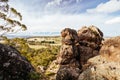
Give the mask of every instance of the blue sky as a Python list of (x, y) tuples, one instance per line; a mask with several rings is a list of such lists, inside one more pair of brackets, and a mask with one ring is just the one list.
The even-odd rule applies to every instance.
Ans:
[(72, 28), (77, 30), (81, 28), (83, 26), (87, 26), (94, 25), (101, 29), (103, 32), (105, 36), (116, 36), (120, 35), (120, 0), (10, 0), (9, 5), (17, 9), (23, 16), (23, 20), (22, 22), (28, 26), (28, 30), (25, 32), (20, 33), (23, 34), (30, 34), (42, 32), (59, 32), (63, 29), (67, 27)]

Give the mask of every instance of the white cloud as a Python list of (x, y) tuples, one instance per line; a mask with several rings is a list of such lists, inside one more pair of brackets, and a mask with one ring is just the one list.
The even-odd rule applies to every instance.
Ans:
[[(49, 2), (48, 2), (46, 6), (47, 8), (48, 6), (48, 8), (53, 6), (57, 6), (61, 5), (62, 2), (68, 3), (72, 1), (75, 1), (73, 0), (67, 0), (69, 1), (65, 0), (67, 1), (61, 0), (53, 0)], [(81, 0), (75, 0), (76, 2), (77, 3), (83, 1)]]
[[(87, 25), (85, 26), (94, 25), (100, 28), (105, 34), (106, 35), (114, 35), (119, 34), (120, 30), (119, 29), (120, 24), (116, 24), (110, 25), (104, 24), (105, 22), (105, 20), (108, 24), (107, 19), (109, 22), (110, 17), (111, 19), (116, 16), (114, 16), (99, 14), (93, 14), (95, 15), (87, 13), (75, 14), (71, 15), (59, 13), (60, 14), (56, 13), (52, 14), (36, 15), (36, 14), (40, 14), (35, 11), (31, 11), (31, 13), (26, 6), (26, 5), (17, 3), (16, 4), (13, 0), (14, 4), (11, 3), (12, 5), (14, 5), (12, 6), (17, 8), (17, 10), (21, 12), (23, 16), (23, 23), (25, 23), (28, 27), (28, 31), (27, 29), (26, 34), (30, 33), (31, 31), (31, 33), (38, 32), (43, 32), (41, 31), (45, 32), (49, 31), (50, 32), (59, 32), (63, 29), (67, 27), (76, 29), (77, 31), (82, 26)], [(50, 1), (49, 5), (53, 5), (55, 4), (59, 5), (62, 2), (59, 2), (64, 0), (56, 0), (56, 3), (55, 0), (51, 0), (53, 1)], [(80, 0), (74, 0), (77, 1), (82, 1)], [(113, 0), (113, 1), (117, 2), (114, 0)], [(56, 6), (55, 9), (57, 9)], [(111, 7), (110, 7), (111, 9), (113, 8)], [(115, 28), (116, 27), (119, 27), (118, 28)], [(16, 1), (20, 1), (18, 0), (17, 0)], [(114, 4), (117, 5), (119, 4)], [(115, 34), (113, 33), (116, 32)], [(113, 26), (114, 26), (115, 26), (114, 28)]]
[(56, 6), (56, 5), (60, 5), (60, 3), (64, 0), (54, 0), (52, 1), (47, 3), (47, 7)]
[(110, 13), (118, 11), (120, 11), (120, 0), (109, 0), (108, 2), (99, 4), (96, 8), (91, 9), (87, 9), (87, 12), (92, 13)]
[(112, 17), (105, 15), (101, 15), (97, 14), (91, 15), (93, 14), (84, 14), (86, 13), (82, 14), (70, 15), (66, 14), (68, 15), (64, 14), (65, 15), (61, 14), (45, 15), (42, 17), (30, 17), (30, 20), (28, 15), (28, 19), (26, 16), (26, 20), (25, 18), (24, 22), (28, 27), (27, 33), (43, 32), (59, 32), (63, 29), (67, 27), (72, 28), (77, 30), (81, 28), (83, 26), (87, 26), (94, 25), (101, 29), (106, 37), (106, 35), (108, 36), (115, 35), (113, 36), (118, 35), (119, 35), (120, 30), (119, 29), (120, 24), (110, 24), (112, 25), (104, 24), (104, 23), (111, 18), (114, 18), (111, 16)]
[(37, 32), (38, 31), (52, 31), (50, 32), (55, 31), (60, 31), (66, 27), (68, 27), (78, 29), (82, 26), (87, 25), (87, 26), (91, 25), (95, 25), (99, 27), (103, 26), (100, 24), (104, 24), (104, 21), (106, 21), (103, 16), (99, 15), (82, 14), (74, 15), (70, 15), (66, 14), (68, 15), (59, 14), (56, 14), (52, 15), (45, 15), (42, 17), (38, 17), (36, 20), (36, 17), (30, 17), (32, 18), (28, 20), (29, 17), (24, 20), (25, 24), (26, 22), (29, 28), (27, 28), (31, 31)]
[(107, 24), (115, 24), (120, 23), (120, 17), (117, 17), (110, 20), (108, 20), (104, 23)]

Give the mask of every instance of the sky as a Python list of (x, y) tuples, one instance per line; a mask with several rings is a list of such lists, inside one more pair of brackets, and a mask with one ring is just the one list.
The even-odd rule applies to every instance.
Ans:
[(82, 26), (89, 26), (93, 25), (99, 28), (104, 34), (104, 36), (119, 36), (120, 34), (120, 0), (10, 0), (9, 2), (10, 6), (15, 8), (22, 14), (23, 18), (22, 23), (26, 24), (28, 28), (28, 30), (27, 31), (18, 33), (18, 34), (22, 34), (27, 35), (27, 34), (31, 35), (48, 34), (54, 34), (58, 32), (59, 33), (65, 28), (70, 28), (78, 30), (81, 29)]

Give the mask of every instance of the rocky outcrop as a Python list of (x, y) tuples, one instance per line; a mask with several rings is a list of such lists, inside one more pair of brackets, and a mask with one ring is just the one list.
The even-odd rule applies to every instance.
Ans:
[(78, 35), (80, 47), (79, 45), (80, 60), (80, 62), (82, 65), (86, 64), (86, 63), (88, 59), (93, 57), (99, 54), (99, 51), (101, 47), (101, 43), (103, 39), (103, 34), (97, 27), (93, 26), (88, 27), (84, 26), (86, 27), (82, 27), (82, 29), (78, 30)]
[(79, 61), (79, 56), (77, 44), (78, 44), (78, 39), (77, 32), (74, 30), (69, 28), (65, 28), (61, 33), (62, 39), (62, 45), (60, 50), (60, 54), (58, 56), (57, 61), (60, 65), (60, 67), (57, 73), (56, 80), (76, 80), (78, 78), (80, 71), (81, 64), (80, 66)]
[(119, 37), (115, 37), (108, 39), (104, 42), (102, 43), (104, 44), (101, 49), (100, 51), (100, 55), (101, 55), (106, 58), (107, 58), (107, 60), (116, 62), (120, 62), (120, 37), (118, 36)]
[(98, 55), (99, 51), (101, 47), (101, 43), (103, 39), (103, 33), (97, 28), (93, 26), (89, 26), (91, 27), (84, 27), (78, 31), (78, 34), (74, 29), (66, 28), (64, 30), (63, 29), (61, 33), (62, 39), (62, 44), (59, 55), (58, 54), (57, 61), (59, 65), (60, 63), (60, 67), (57, 73), (56, 80), (77, 80), (79, 75), (85, 66), (87, 62), (88, 59), (97, 55)]
[(86, 26), (82, 27), (79, 31), (78, 29), (78, 33), (79, 41), (91, 42), (92, 44), (92, 42), (97, 44), (100, 45), (101, 44), (101, 40), (103, 40), (103, 35), (102, 31), (98, 29), (98, 28), (94, 26), (91, 26), (87, 27)]
[(34, 71), (34, 69), (27, 59), (25, 57), (21, 56), (19, 52), (14, 48), (10, 46), (6, 45), (0, 44), (0, 80), (30, 80), (30, 76), (29, 78), (30, 74)]
[(73, 45), (77, 43), (78, 41), (78, 36), (76, 30), (68, 28), (65, 28), (65, 29), (61, 31), (61, 33), (62, 41), (63, 45)]
[(120, 47), (120, 37), (116, 37), (108, 39), (103, 43), (103, 47), (102, 45), (100, 52), (100, 55), (97, 56), (88, 60), (89, 65), (90, 64), (80, 75), (78, 80), (120, 80), (120, 49), (119, 51)]

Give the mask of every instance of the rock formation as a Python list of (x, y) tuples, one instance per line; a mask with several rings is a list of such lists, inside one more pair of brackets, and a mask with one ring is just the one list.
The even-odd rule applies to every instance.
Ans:
[(30, 80), (29, 76), (34, 70), (34, 69), (26, 58), (20, 55), (20, 53), (14, 48), (10, 46), (6, 45), (0, 44), (0, 80)]
[(103, 39), (103, 33), (97, 28), (93, 26), (89, 26), (91, 27), (84, 27), (78, 31), (78, 34), (74, 29), (66, 28), (64, 30), (63, 29), (61, 33), (62, 39), (62, 45), (60, 51), (60, 52), (57, 58), (58, 64), (60, 64), (60, 67), (57, 73), (56, 80), (77, 80), (79, 75), (84, 67), (84, 65), (86, 65), (88, 59), (97, 55), (98, 55), (99, 51), (101, 47), (101, 43)]
[(77, 33), (75, 30), (69, 28), (65, 28), (61, 33), (62, 39), (62, 45), (60, 51), (60, 53), (57, 59), (57, 60), (60, 65), (60, 67), (57, 73), (56, 80), (76, 80), (78, 78), (80, 71), (81, 64), (80, 66), (79, 61), (79, 55), (77, 46), (78, 42), (78, 38)]
[(101, 43), (103, 39), (103, 34), (97, 27), (93, 26), (88, 27), (84, 26), (86, 27), (82, 27), (82, 29), (78, 30), (78, 34), (79, 42), (80, 45), (79, 46), (80, 59), (80, 63), (83, 65), (86, 64), (87, 60), (90, 58), (95, 56), (99, 54), (99, 51), (101, 47)]
[(100, 55), (97, 56), (88, 60), (88, 64), (89, 62), (90, 64), (80, 75), (78, 80), (120, 80), (120, 49), (119, 51), (120, 47), (120, 37), (116, 37), (108, 39), (103, 43), (103, 45), (100, 50)]
[(107, 58), (107, 60), (116, 62), (120, 62), (120, 37), (115, 37), (108, 39), (104, 42), (102, 43), (104, 44), (101, 49), (100, 52), (100, 53), (103, 57)]

